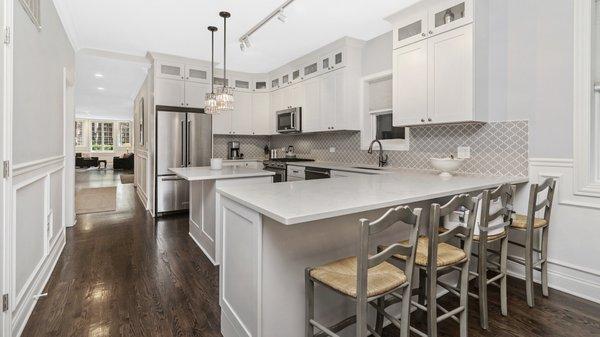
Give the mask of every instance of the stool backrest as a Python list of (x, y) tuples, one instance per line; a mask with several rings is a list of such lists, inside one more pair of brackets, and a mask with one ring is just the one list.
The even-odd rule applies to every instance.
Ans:
[[(357, 298), (366, 297), (367, 291), (367, 281), (368, 269), (372, 268), (384, 262), (389, 259), (394, 255), (398, 254), (407, 256), (405, 271), (409, 283), (413, 267), (416, 252), (418, 232), (421, 226), (421, 208), (412, 209), (406, 206), (402, 206), (388, 210), (381, 218), (371, 222), (367, 219), (360, 219), (359, 244), (357, 258), (357, 283)], [(387, 229), (391, 226), (398, 223), (402, 223), (411, 226), (408, 244), (395, 243), (373, 256), (369, 256), (369, 245), (370, 237)]]
[[(511, 223), (511, 217), (513, 209), (513, 201), (516, 194), (516, 185), (504, 184), (493, 190), (484, 190), (481, 197), (482, 200), (481, 207), (480, 236), (479, 242), (487, 243), (488, 232), (501, 228), (505, 230)], [(491, 203), (499, 200), (501, 203), (501, 208), (493, 211), (493, 213), (490, 213)], [(502, 222), (497, 224), (491, 225), (489, 224), (500, 217), (502, 217)]]
[[(533, 230), (533, 226), (536, 212), (543, 210), (544, 212), (544, 220), (549, 224), (552, 206), (553, 202), (553, 198), (556, 186), (556, 180), (553, 178), (548, 178), (541, 184), (531, 184), (530, 189), (530, 193), (528, 205), (527, 224), (527, 230)], [(539, 202), (539, 195), (547, 190), (545, 199)]]
[[(437, 266), (437, 260), (438, 244), (447, 242), (451, 239), (458, 235), (464, 236), (465, 242), (462, 249), (469, 258), (473, 235), (473, 230), (476, 219), (477, 210), (479, 199), (472, 197), (467, 194), (462, 194), (454, 197), (447, 203), (441, 207), (438, 203), (431, 204), (430, 217), (430, 222), (428, 230), (428, 266)], [(469, 211), (469, 215), (466, 227), (459, 226), (440, 234), (440, 220), (446, 216), (460, 208), (463, 207)]]

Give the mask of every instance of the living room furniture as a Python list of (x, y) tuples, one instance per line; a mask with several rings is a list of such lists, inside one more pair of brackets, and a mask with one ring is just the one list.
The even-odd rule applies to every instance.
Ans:
[(113, 169), (116, 170), (133, 170), (134, 168), (134, 154), (132, 153), (128, 153), (120, 157), (114, 157), (113, 160)]
[[(99, 160), (98, 163), (98, 168), (99, 170), (103, 169), (106, 170), (107, 166), (107, 160)], [(101, 164), (105, 164), (103, 166), (103, 168)]]
[(75, 166), (79, 168), (84, 168), (95, 167), (99, 166), (99, 162), (98, 157), (83, 157), (80, 152), (76, 154), (75, 162)]

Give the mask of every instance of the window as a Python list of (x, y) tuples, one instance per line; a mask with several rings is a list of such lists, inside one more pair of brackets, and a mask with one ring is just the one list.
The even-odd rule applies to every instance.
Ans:
[(382, 140), (400, 139), (405, 140), (405, 128), (401, 127), (394, 127), (392, 123), (392, 112), (390, 111), (388, 112), (380, 113), (374, 115), (375, 123), (375, 139)]
[(36, 27), (41, 28), (40, 11), (40, 0), (20, 0), (21, 4), (32, 21), (36, 26)]
[(92, 144), (91, 150), (97, 152), (110, 151), (114, 151), (113, 136), (113, 122), (91, 122), (91, 135), (92, 139), (91, 146)]
[(83, 122), (81, 121), (75, 121), (75, 129), (74, 127), (75, 135), (75, 146), (83, 146)]
[(130, 137), (130, 126), (129, 122), (120, 122), (119, 125), (119, 133), (120, 145), (123, 146), (127, 146), (131, 144)]

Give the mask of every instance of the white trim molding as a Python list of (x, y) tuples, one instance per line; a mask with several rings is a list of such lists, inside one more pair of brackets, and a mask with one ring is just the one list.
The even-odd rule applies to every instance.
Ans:
[(573, 188), (576, 195), (585, 196), (600, 197), (600, 183), (593, 167), (594, 136), (591, 127), (593, 119), (592, 98), (594, 87), (592, 76), (592, 36), (594, 0), (574, 0), (574, 99), (573, 122), (574, 146), (573, 150), (574, 158), (574, 181)]

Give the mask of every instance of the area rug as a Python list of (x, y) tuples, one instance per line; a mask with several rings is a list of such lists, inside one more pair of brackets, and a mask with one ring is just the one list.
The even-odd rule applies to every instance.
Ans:
[(116, 211), (116, 186), (112, 187), (90, 188), (84, 188), (76, 192), (76, 198), (75, 202), (76, 206), (76, 214), (97, 213), (99, 212)]
[(120, 177), (121, 183), (124, 184), (130, 184), (134, 183), (134, 174), (121, 174)]

